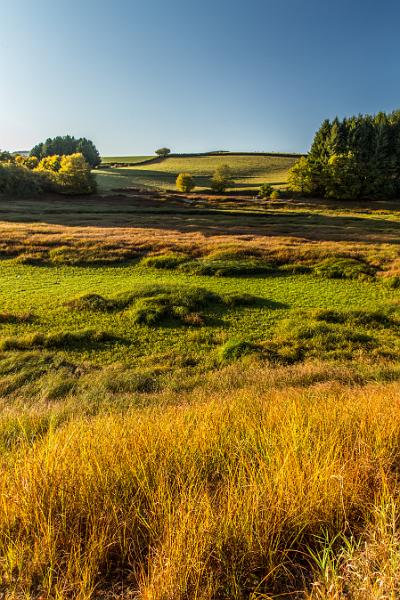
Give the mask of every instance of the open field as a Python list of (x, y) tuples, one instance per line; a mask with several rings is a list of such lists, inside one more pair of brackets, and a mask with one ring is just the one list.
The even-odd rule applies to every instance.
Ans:
[(107, 164), (124, 163), (137, 164), (155, 157), (150, 156), (114, 156), (112, 157), (102, 157), (102, 163)]
[[(288, 169), (297, 161), (295, 157), (254, 155), (237, 155), (233, 154), (220, 156), (170, 157), (144, 165), (103, 170), (96, 170), (96, 176), (100, 191), (108, 191), (116, 188), (133, 187), (154, 187), (164, 189), (174, 189), (177, 175), (181, 172), (190, 172), (194, 177), (197, 190), (210, 189), (212, 172), (220, 166), (227, 164), (231, 168), (235, 181), (232, 190), (257, 190), (261, 183), (267, 182), (280, 187), (285, 187)], [(121, 162), (130, 163), (139, 162), (140, 157), (122, 157)], [(104, 162), (118, 162), (107, 157)]]
[(289, 600), (395, 599), (400, 594), (398, 522), (400, 435), (400, 213), (395, 205), (383, 202), (362, 207), (355, 204), (293, 201), (266, 204), (246, 198), (216, 198), (137, 192), (129, 196), (65, 197), (0, 201), (0, 463), (0, 594), (7, 598), (182, 600)]

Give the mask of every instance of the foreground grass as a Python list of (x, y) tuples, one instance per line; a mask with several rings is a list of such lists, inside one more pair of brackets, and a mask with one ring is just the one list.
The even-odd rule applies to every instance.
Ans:
[(27, 200), (1, 203), (0, 367), (0, 595), (8, 600), (137, 598), (143, 600), (227, 600), (295, 598), (303, 600), (387, 600), (400, 596), (398, 515), (400, 444), (400, 396), (399, 213), (393, 208), (372, 209), (295, 205), (270, 208), (245, 202), (239, 211), (232, 201), (189, 208), (163, 194), (142, 193), (127, 197)]
[(84, 418), (72, 414), (64, 425), (57, 425), (57, 409), (53, 409), (52, 426), (35, 441), (21, 436), (17, 451), (3, 455), (0, 514), (0, 571), (4, 589), (30, 597), (91, 598), (115, 585), (114, 596), (154, 599), (208, 599), (277, 598), (284, 592), (299, 598), (396, 598), (400, 590), (398, 567), (397, 501), (399, 490), (397, 467), (400, 456), (400, 397), (398, 384), (372, 385), (362, 388), (338, 386), (266, 390), (266, 373), (249, 366), (252, 382), (232, 389), (224, 378), (214, 394), (202, 388), (190, 396), (177, 395), (173, 405)]

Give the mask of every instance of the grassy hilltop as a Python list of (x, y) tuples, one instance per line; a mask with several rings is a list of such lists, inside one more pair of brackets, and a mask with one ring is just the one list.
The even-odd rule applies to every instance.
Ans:
[[(133, 187), (156, 187), (166, 189), (174, 189), (177, 175), (181, 172), (190, 172), (194, 177), (197, 191), (209, 189), (212, 174), (219, 166), (227, 164), (231, 168), (235, 182), (232, 191), (244, 190), (253, 191), (257, 190), (261, 183), (269, 183), (279, 186), (284, 186), (286, 182), (287, 172), (296, 160), (296, 156), (252, 154), (243, 154), (227, 153), (222, 155), (202, 155), (182, 157), (172, 156), (162, 159), (147, 157), (111, 157), (103, 158), (103, 164), (118, 165), (118, 163), (133, 165), (120, 167), (118, 166), (96, 171), (96, 175), (100, 191), (108, 191), (114, 188)], [(152, 161), (145, 164), (134, 165), (146, 161)]]

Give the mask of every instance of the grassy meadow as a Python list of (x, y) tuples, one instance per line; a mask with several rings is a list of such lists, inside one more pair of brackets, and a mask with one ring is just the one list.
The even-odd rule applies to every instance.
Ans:
[[(270, 203), (236, 198), (192, 200), (191, 204), (162, 192), (140, 192), (120, 196), (0, 200), (0, 450), (2, 474), (0, 481), (0, 594), (6, 599), (91, 599), (134, 598), (142, 600), (289, 600), (396, 599), (400, 593), (399, 559), (400, 361), (400, 214), (396, 206), (384, 202), (362, 207), (355, 204), (293, 201)], [(136, 171), (172, 176), (168, 169), (181, 171), (184, 159), (172, 158)], [(191, 171), (201, 180), (212, 166), (194, 160)], [(243, 177), (257, 178), (256, 166), (248, 167), (242, 159)], [(279, 181), (279, 169), (269, 162), (272, 181)]]
[(210, 188), (212, 173), (219, 167), (226, 164), (230, 167), (234, 176), (234, 184), (231, 189), (235, 191), (255, 192), (262, 183), (270, 183), (277, 186), (284, 187), (286, 183), (287, 171), (296, 162), (296, 157), (253, 155), (223, 155), (184, 157), (168, 157), (164, 159), (156, 159), (151, 163), (135, 166), (135, 164), (144, 161), (147, 157), (112, 157), (104, 158), (102, 163), (114, 165), (119, 162), (133, 166), (116, 167), (104, 169), (100, 168), (95, 172), (100, 191), (106, 191), (126, 187), (145, 187), (165, 189), (174, 189), (177, 175), (182, 172), (188, 172), (193, 175), (197, 191), (203, 191)]

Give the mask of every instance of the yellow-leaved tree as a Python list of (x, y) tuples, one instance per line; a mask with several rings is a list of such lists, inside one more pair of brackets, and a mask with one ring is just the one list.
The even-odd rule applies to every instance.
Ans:
[(62, 156), (58, 155), (51, 155), (44, 158), (40, 160), (37, 170), (41, 171), (45, 171), (58, 172), (60, 169), (61, 164)]
[(91, 172), (91, 168), (81, 153), (77, 153), (61, 157), (60, 167), (57, 173), (57, 182), (62, 191), (73, 194), (81, 194), (93, 193), (96, 189), (96, 182)]
[(187, 193), (189, 192), (195, 187), (193, 178), (191, 174), (187, 173), (180, 173), (177, 178), (176, 181), (176, 186), (178, 190), (179, 191)]

